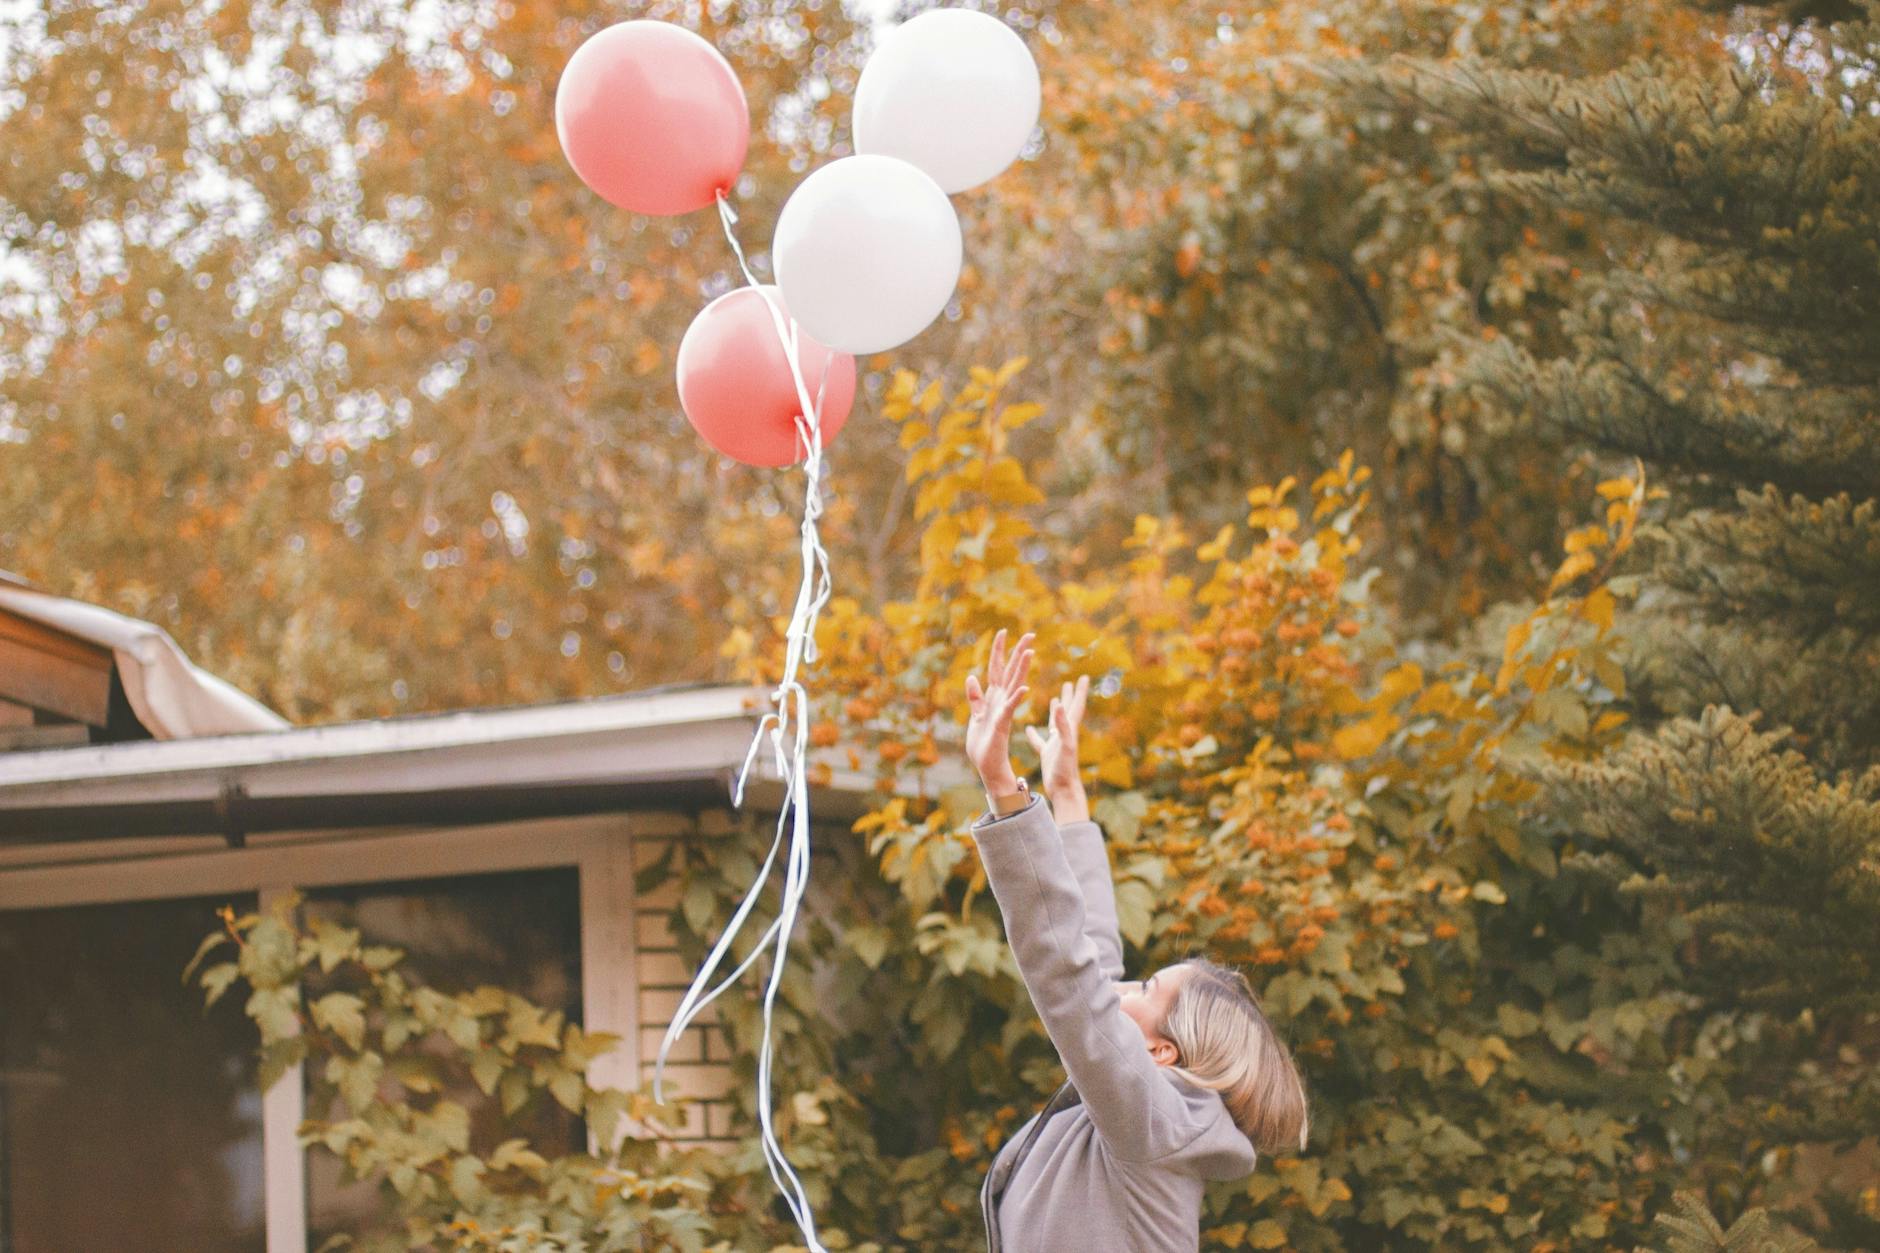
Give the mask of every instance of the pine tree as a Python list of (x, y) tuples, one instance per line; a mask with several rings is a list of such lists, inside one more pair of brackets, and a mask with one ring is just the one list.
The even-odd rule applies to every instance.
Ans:
[[(1611, 458), (1640, 457), (1671, 490), (1664, 520), (1642, 533), (1635, 608), (1620, 623), (1631, 644), (1625, 679), (1637, 734), (1604, 762), (1545, 765), (1535, 815), (1563, 844), (1562, 866), (1593, 874), (1638, 905), (1639, 926), (1678, 937), (1686, 988), (1702, 997), (1705, 1067), (1726, 1077), (1732, 1103), (1695, 1121), (1696, 1136), (1745, 1163), (1746, 1192), (1761, 1182), (1747, 1164), (1765, 1148), (1816, 1140), (1851, 1145), (1880, 1122), (1874, 1055), (1880, 1044), (1880, 710), (1880, 240), (1880, 4), (1863, 0), (1857, 17), (1817, 8), (1799, 27), (1751, 9), (1738, 17), (1732, 66), (1714, 74), (1657, 60), (1578, 80), (1544, 72), (1404, 60), (1340, 75), (1363, 98), (1452, 129), (1489, 153), (1488, 185), (1541, 212), (1579, 211), (1608, 233), (1609, 265), (1585, 273), (1570, 291), (1569, 350), (1547, 357), (1505, 339), (1463, 347), (1454, 400), (1472, 405), (1480, 427), (1513, 442), (1545, 435)], [(1833, 1205), (1822, 1238), (1852, 1238)]]

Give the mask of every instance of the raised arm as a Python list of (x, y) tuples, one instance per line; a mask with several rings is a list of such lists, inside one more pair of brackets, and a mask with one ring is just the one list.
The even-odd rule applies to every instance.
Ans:
[(1067, 821), (1060, 826), (1064, 852), (1082, 896), (1084, 905), (1083, 933), (1096, 948), (1100, 967), (1112, 981), (1121, 980), (1124, 972), (1123, 953), (1110, 859), (1099, 825), (1091, 820)]
[[(1022, 978), (1050, 1037), (1107, 1148), (1122, 1160), (1146, 1161), (1169, 1154), (1187, 1145), (1200, 1131), (1179, 1092), (1150, 1057), (1139, 1029), (1122, 1011), (1119, 993), (1086, 919), (1087, 901), (1070, 860), (1067, 843), (1041, 799), (1002, 818), (987, 813), (971, 827)], [(1109, 891), (1095, 894), (1108, 903), (1109, 933), (1114, 934), (1114, 905)]]

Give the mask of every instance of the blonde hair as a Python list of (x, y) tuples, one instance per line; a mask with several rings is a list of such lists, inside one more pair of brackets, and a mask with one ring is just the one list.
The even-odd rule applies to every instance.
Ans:
[(1307, 1099), (1302, 1078), (1289, 1051), (1264, 1014), (1250, 983), (1242, 973), (1199, 956), (1182, 961), (1192, 972), (1181, 985), (1158, 1031), (1178, 1049), (1173, 1071), (1195, 1085), (1219, 1093), (1235, 1123), (1261, 1153), (1270, 1154), (1306, 1146), (1309, 1131)]

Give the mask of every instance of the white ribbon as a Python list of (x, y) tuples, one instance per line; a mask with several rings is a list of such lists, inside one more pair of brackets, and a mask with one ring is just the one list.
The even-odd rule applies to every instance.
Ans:
[[(737, 216), (721, 192), (717, 201), (724, 229), (745, 279), (765, 300), (789, 364), (802, 411), (795, 419), (807, 482), (801, 534), (802, 579), (788, 632), (783, 679), (770, 698), (778, 708), (761, 719), (737, 781), (732, 804), (741, 808), (746, 778), (768, 725), (777, 771), (787, 787), (776, 834), (761, 870), (679, 1004), (660, 1046), (655, 1068), (654, 1095), (662, 1104), (663, 1069), (672, 1045), (703, 1010), (743, 974), (774, 941), (775, 952), (763, 1003), (763, 1032), (759, 1056), (758, 1107), (764, 1155), (771, 1177), (786, 1201), (812, 1253), (827, 1253), (816, 1236), (810, 1204), (774, 1133), (771, 1096), (773, 1010), (792, 930), (809, 881), (811, 832), (807, 772), (809, 697), (796, 676), (800, 663), (816, 661), (815, 623), (831, 592), (827, 554), (820, 542), (815, 521), (821, 515), (822, 439), (819, 419), (833, 353), (832, 349), (813, 402), (800, 366), (798, 328), (752, 274), (733, 230)], [(793, 817), (779, 914), (748, 957), (707, 993), (706, 988), (756, 904), (783, 843), (786, 817)]]

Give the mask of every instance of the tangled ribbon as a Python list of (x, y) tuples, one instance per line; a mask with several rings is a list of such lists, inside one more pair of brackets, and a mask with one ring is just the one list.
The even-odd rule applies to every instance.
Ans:
[[(820, 417), (829, 371), (827, 361), (813, 402), (800, 365), (798, 327), (753, 275), (734, 231), (737, 215), (721, 191), (716, 200), (724, 230), (745, 279), (765, 301), (786, 356), (802, 409), (795, 419), (807, 484), (801, 533), (802, 579), (789, 628), (783, 678), (770, 697), (777, 708), (761, 719), (738, 778), (732, 805), (741, 807), (746, 779), (768, 725), (777, 769), (786, 789), (772, 846), (753, 883), (680, 1002), (659, 1049), (654, 1076), (654, 1098), (662, 1103), (663, 1070), (671, 1047), (693, 1020), (774, 944), (775, 953), (763, 1001), (763, 1026), (758, 1069), (758, 1106), (763, 1151), (772, 1179), (785, 1199), (811, 1253), (827, 1253), (816, 1235), (810, 1204), (775, 1135), (771, 1098), (773, 1005), (780, 985), (790, 937), (808, 884), (811, 834), (807, 773), (809, 694), (796, 676), (800, 664), (816, 660), (815, 623), (831, 592), (827, 554), (817, 533), (816, 520), (821, 515), (822, 441)], [(743, 962), (709, 991), (705, 990), (755, 906), (784, 842), (786, 819), (792, 819), (779, 915)]]

